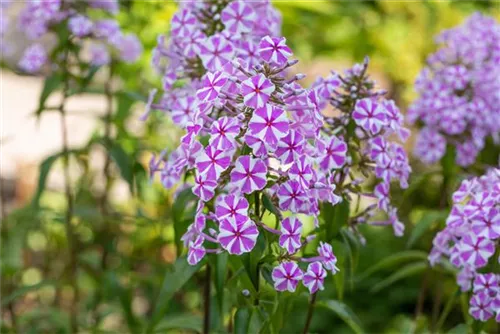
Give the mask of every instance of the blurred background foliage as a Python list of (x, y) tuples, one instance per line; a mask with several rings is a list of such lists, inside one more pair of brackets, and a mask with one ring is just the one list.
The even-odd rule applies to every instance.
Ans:
[[(147, 163), (151, 153), (174, 147), (179, 136), (166, 116), (154, 115), (144, 125), (136, 119), (149, 89), (160, 85), (160, 78), (150, 67), (151, 52), (159, 33), (168, 33), (169, 22), (176, 10), (176, 3), (168, 1), (122, 1), (119, 17), (121, 25), (141, 38), (146, 52), (138, 64), (117, 67), (120, 89), (114, 93), (113, 134), (105, 146), (96, 144), (104, 126), (102, 121), (83, 147), (72, 147), (71, 162), (76, 171), (73, 187), (75, 199), (74, 240), (67, 240), (64, 223), (65, 201), (61, 189), (45, 189), (44, 175), (61, 172), (57, 151), (40, 165), (40, 181), (32, 202), (3, 206), (2, 227), (1, 289), (2, 333), (70, 333), (68, 307), (78, 297), (78, 325), (82, 333), (117, 333), (168, 332), (201, 331), (203, 271), (197, 273), (181, 259), (176, 243), (189, 217), (190, 196), (182, 195), (174, 202), (172, 193), (164, 190), (158, 182), (152, 184), (147, 178)], [(439, 167), (427, 170), (415, 162), (411, 187), (398, 196), (407, 232), (404, 238), (396, 239), (388, 229), (365, 228), (366, 247), (350, 240), (338, 240), (334, 244), (342, 272), (326, 283), (327, 289), (319, 295), (320, 300), (339, 301), (345, 304), (321, 304), (314, 316), (311, 331), (321, 333), (383, 332), (388, 333), (422, 333), (432, 331), (466, 333), (467, 329), (452, 272), (449, 268), (428, 269), (426, 258), (434, 233), (443, 223), (447, 213), (440, 210), (442, 178)], [(412, 84), (427, 55), (435, 49), (433, 38), (437, 32), (460, 23), (477, 9), (500, 19), (499, 2), (489, 1), (275, 1), (283, 16), (283, 31), (296, 55), (302, 62), (302, 71), (312, 77), (331, 69), (340, 70), (368, 55), (372, 58), (372, 73), (404, 109), (414, 97)], [(292, 333), (303, 327), (308, 300), (306, 293), (294, 298), (284, 292), (277, 301), (287, 311), (283, 333)], [(112, 158), (107, 203), (101, 203), (103, 188), (102, 170), (89, 163), (97, 153)], [(241, 287), (230, 281), (217, 288), (227, 291), (225, 299), (242, 299)], [(230, 326), (231, 318), (213, 314), (212, 330), (222, 332)], [(69, 282), (75, 270), (79, 289), (77, 294)], [(96, 88), (104, 87), (105, 75), (96, 76)], [(498, 331), (494, 324), (488, 324), (487, 330)], [(71, 254), (69, 243), (77, 254)]]

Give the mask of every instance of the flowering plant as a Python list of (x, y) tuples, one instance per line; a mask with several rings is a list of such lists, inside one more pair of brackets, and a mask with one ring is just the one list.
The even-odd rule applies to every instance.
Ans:
[(498, 242), (500, 235), (500, 169), (491, 169), (484, 176), (464, 180), (453, 196), (453, 207), (446, 221), (446, 227), (435, 236), (433, 243), (433, 248), (428, 258), (433, 266), (447, 259), (454, 267), (458, 268), (457, 282), (463, 292), (472, 291), (469, 312), (475, 319), (485, 321), (496, 315), (496, 321), (500, 323), (500, 288), (498, 280)]
[[(33, 44), (25, 50), (18, 64), (21, 70), (28, 73), (36, 73), (41, 71), (45, 65), (49, 65), (50, 56), (42, 41), (55, 34), (62, 45), (71, 41), (72, 47), (63, 48), (75, 54), (75, 58), (85, 57), (85, 54), (77, 54), (85, 46), (84, 41), (90, 41), (87, 46), (90, 53), (89, 63), (94, 66), (102, 66), (111, 63), (111, 52), (116, 52), (118, 61), (129, 63), (136, 62), (142, 52), (142, 45), (135, 34), (124, 34), (121, 30), (119, 24), (111, 18), (92, 20), (93, 12), (100, 10), (106, 14), (112, 16), (118, 13), (118, 1), (89, 0), (83, 1), (44, 0), (42, 1), (27, 1), (18, 17), (18, 27)], [(62, 51), (55, 48), (56, 53)]]
[(433, 163), (439, 161), (445, 154), (447, 144), (456, 149), (456, 164), (465, 167), (473, 164), (479, 152), (484, 148), (487, 138), (491, 136), (498, 145), (500, 129), (500, 79), (500, 31), (498, 23), (492, 18), (476, 13), (470, 17), (464, 24), (444, 32), (435, 40), (443, 46), (428, 58), (428, 66), (423, 69), (416, 81), (415, 87), (420, 96), (408, 110), (409, 121), (423, 126), (416, 141), (415, 153), (424, 163)]
[[(396, 209), (390, 203), (390, 183), (395, 179), (405, 188), (410, 170), (404, 148), (393, 139), (407, 140), (408, 130), (403, 127), (403, 118), (394, 102), (383, 98), (385, 92), (375, 90), (375, 83), (367, 75), (368, 59), (341, 74), (333, 72), (326, 78), (318, 78), (308, 90), (299, 83), (305, 76), (301, 74), (289, 75), (297, 62), (284, 37), (277, 37), (277, 14), (270, 4), (235, 2), (219, 5), (184, 3), (172, 20), (172, 36), (167, 46), (161, 35), (152, 63), (163, 74), (163, 95), (159, 101), (155, 101), (156, 90), (151, 92), (143, 119), (153, 110), (160, 110), (169, 114), (174, 123), (185, 130), (179, 146), (171, 152), (164, 151), (150, 160), (151, 176), (158, 175), (165, 188), (177, 187), (177, 197), (182, 198), (191, 192), (197, 197), (191, 223), (181, 239), (187, 249), (187, 261), (195, 266), (209, 254), (249, 255), (256, 268), (246, 267), (256, 290), (255, 300), (258, 304), (260, 272), (277, 291), (295, 292), (300, 282), (313, 294), (323, 289), (328, 270), (335, 275), (339, 270), (336, 257), (330, 243), (342, 228), (363, 243), (364, 239), (358, 229), (358, 224), (391, 225), (397, 237), (403, 234), (404, 226), (398, 219)], [(377, 208), (387, 213), (387, 220), (372, 220)], [(377, 178), (375, 189), (368, 191), (364, 181)], [(265, 29), (256, 21), (258, 16), (272, 23)], [(373, 204), (359, 210), (362, 198), (370, 199)], [(306, 217), (312, 218), (313, 227), (308, 226)], [(350, 218), (350, 203), (356, 203)], [(330, 115), (326, 110), (330, 104)]]

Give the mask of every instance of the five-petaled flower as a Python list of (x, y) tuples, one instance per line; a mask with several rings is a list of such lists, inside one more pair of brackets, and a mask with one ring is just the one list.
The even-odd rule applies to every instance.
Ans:
[(232, 33), (245, 33), (251, 31), (254, 25), (256, 17), (257, 16), (254, 10), (243, 1), (234, 1), (229, 4), (221, 13), (221, 22), (225, 25), (226, 29)]
[(347, 144), (342, 140), (335, 136), (332, 136), (329, 141), (326, 145), (324, 154), (319, 164), (322, 169), (326, 171), (333, 169), (337, 169), (341, 167), (345, 164), (346, 160), (347, 150)]
[(249, 78), (241, 83), (241, 93), (243, 96), (245, 105), (252, 108), (260, 108), (264, 106), (268, 101), (271, 95), (275, 89), (275, 85), (261, 73)]
[(284, 110), (278, 107), (267, 104), (266, 106), (255, 110), (249, 122), (249, 128), (251, 133), (263, 140), (272, 148), (276, 148), (278, 140), (286, 136), (289, 132), (289, 121)]
[(238, 222), (245, 221), (248, 216), (248, 210), (249, 204), (247, 200), (243, 197), (239, 197), (235, 195), (231, 194), (229, 195), (221, 195), (218, 199), (216, 203), (215, 213), (218, 220), (228, 219), (238, 221)]
[(200, 57), (204, 65), (208, 70), (213, 71), (221, 71), (224, 65), (230, 61), (234, 53), (232, 44), (228, 42), (226, 38), (222, 34), (217, 34), (212, 36), (204, 43), (200, 45)]
[(247, 217), (244, 221), (239, 221), (231, 219), (224, 219), (220, 221), (218, 239), (217, 239), (221, 246), (231, 254), (239, 255), (243, 253), (250, 252), (254, 247), (259, 233), (255, 223)]
[(240, 131), (240, 125), (239, 121), (235, 118), (225, 116), (221, 118), (212, 124), (211, 131), (211, 136), (209, 140), (209, 144), (214, 147), (221, 150), (226, 150), (231, 149), (236, 146), (235, 142), (235, 138), (239, 135)]
[(195, 179), (195, 183), (192, 190), (194, 194), (198, 196), (202, 201), (209, 201), (213, 197), (215, 193), (215, 189), (217, 186), (217, 182), (213, 179), (209, 179), (205, 173), (200, 175), (196, 175)]
[(283, 220), (281, 224), (281, 234), (279, 238), (279, 245), (285, 249), (286, 249), (289, 254), (293, 254), (300, 248), (302, 244), (300, 240), (301, 236), (302, 228), (302, 223), (298, 218), (294, 217), (288, 217)]
[(303, 272), (295, 262), (283, 262), (273, 269), (272, 274), (275, 289), (279, 291), (288, 291), (293, 292), (296, 290), (298, 283), (302, 280), (303, 276)]
[(227, 77), (223, 72), (217, 71), (215, 72), (207, 72), (204, 76), (201, 83), (201, 87), (197, 90), (196, 97), (201, 101), (207, 102), (215, 100), (218, 97), (221, 90), (227, 82)]
[(267, 170), (267, 166), (262, 160), (245, 155), (238, 158), (235, 164), (235, 166), (230, 175), (232, 185), (246, 194), (252, 193), (254, 191), (263, 189), (267, 182), (266, 178)]
[(352, 115), (352, 116), (356, 123), (369, 133), (373, 134), (377, 134), (382, 128), (386, 122), (386, 112), (384, 107), (370, 98), (365, 98), (357, 101)]
[(288, 58), (292, 56), (292, 51), (286, 44), (286, 38), (282, 37), (274, 37), (266, 36), (260, 41), (259, 48), (259, 53), (262, 58), (266, 61), (275, 64), (279, 66), (286, 64)]
[(309, 290), (311, 294), (324, 289), (324, 280), (327, 275), (326, 271), (321, 263), (316, 261), (309, 264), (306, 272), (303, 277), (303, 283)]
[(225, 152), (214, 147), (215, 146), (208, 145), (202, 153), (197, 156), (196, 161), (196, 167), (199, 173), (206, 175), (208, 179), (215, 180), (219, 177), (221, 173), (229, 167), (231, 161), (231, 157)]

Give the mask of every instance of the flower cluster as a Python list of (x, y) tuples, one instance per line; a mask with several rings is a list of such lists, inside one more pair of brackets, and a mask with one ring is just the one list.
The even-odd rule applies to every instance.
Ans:
[[(258, 53), (260, 40), (266, 36), (279, 36), (281, 27), (281, 16), (268, 0), (250, 1), (227, 1), (210, 0), (201, 2), (191, 1), (181, 2), (178, 10), (171, 22), (171, 33), (167, 43), (167, 38), (162, 35), (158, 37), (158, 43), (153, 52), (152, 65), (162, 76), (164, 94), (161, 100), (152, 108), (173, 114), (173, 120), (177, 125), (184, 127), (194, 111), (193, 97), (199, 88), (205, 87), (205, 94), (212, 94), (206, 98), (211, 98), (219, 86), (225, 83), (224, 78), (218, 75), (214, 77), (209, 74), (205, 76), (207, 72), (215, 73), (224, 72), (231, 76), (236, 75), (238, 71), (232, 66), (230, 61), (234, 59), (240, 59), (239, 64), (246, 69), (250, 69), (259, 63), (262, 55)], [(201, 79), (208, 80), (213, 84), (214, 89), (207, 89)], [(183, 83), (180, 87), (173, 84), (180, 81)], [(267, 56), (274, 56), (269, 48)], [(149, 110), (143, 115), (144, 120), (148, 114)], [(282, 62), (282, 58), (275, 60)]]
[[(143, 52), (142, 44), (135, 34), (124, 34), (121, 30), (118, 22), (111, 18), (96, 20), (90, 19), (91, 9), (102, 9), (110, 15), (116, 14), (118, 10), (118, 1), (91, 0), (83, 1), (39, 0), (32, 0), (27, 2), (19, 15), (18, 22), (19, 29), (34, 43), (25, 50), (19, 63), (19, 67), (24, 71), (30, 73), (38, 73), (49, 60), (48, 51), (41, 41), (44, 36), (51, 33), (60, 34), (61, 43), (66, 43), (68, 38), (80, 44), (83, 40), (90, 39), (91, 64), (95, 66), (107, 65), (111, 60), (111, 53), (114, 49), (120, 60), (129, 63), (135, 62)], [(61, 35), (62, 31), (69, 31), (69, 36)]]
[[(336, 185), (338, 194), (351, 202), (356, 198), (358, 202), (364, 197), (376, 199), (377, 203), (368, 207), (351, 219), (349, 226), (358, 234), (357, 224), (367, 223), (371, 225), (391, 225), (396, 236), (403, 236), (404, 225), (399, 221), (396, 208), (390, 202), (391, 181), (398, 181), (402, 188), (406, 188), (411, 170), (408, 158), (403, 146), (398, 141), (405, 142), (409, 135), (409, 130), (403, 126), (404, 120), (394, 101), (383, 98), (385, 91), (375, 90), (375, 82), (367, 76), (368, 59), (362, 64), (356, 64), (342, 75), (332, 72), (331, 76), (325, 79), (319, 77), (313, 85), (313, 91), (310, 95), (320, 109), (329, 101), (335, 110), (333, 115), (326, 112), (321, 130), (322, 134), (317, 139), (318, 150), (326, 155), (320, 155), (320, 168), (324, 170), (335, 168), (330, 182)], [(383, 221), (369, 221), (377, 209), (386, 212), (388, 219)], [(373, 192), (365, 190), (363, 186), (366, 180), (371, 180), (374, 176), (377, 180)]]
[[(392, 134), (406, 140), (407, 130), (402, 127), (402, 116), (393, 101), (383, 100), (381, 92), (376, 92), (366, 74), (367, 62), (350, 69), (344, 76), (333, 74), (325, 79), (319, 78), (309, 90), (301, 86), (302, 73), (287, 78), (287, 74), (298, 61), (290, 59), (293, 54), (284, 37), (272, 37), (276, 32), (276, 11), (266, 2), (247, 3), (235, 1), (219, 7), (185, 3), (172, 20), (172, 40), (165, 49), (162, 36), (153, 60), (154, 65), (164, 70), (163, 86), (165, 93), (159, 102), (155, 102), (155, 91), (151, 92), (144, 119), (153, 108), (169, 113), (174, 123), (186, 130), (179, 147), (168, 154), (164, 151), (158, 158), (153, 156), (150, 165), (151, 175), (159, 174), (162, 185), (171, 189), (183, 179), (185, 184), (180, 189), (190, 188), (199, 199), (194, 220), (182, 238), (188, 249), (188, 262), (195, 265), (208, 253), (226, 252), (237, 255), (252, 251), (261, 235), (268, 234), (269, 240), (275, 240), (274, 257), (278, 264), (271, 273), (277, 291), (294, 291), (300, 281), (313, 293), (322, 289), (326, 271), (337, 272), (336, 258), (330, 245), (320, 241), (314, 256), (303, 256), (305, 246), (315, 238), (316, 234), (303, 235), (302, 214), (313, 218), (318, 229), (320, 208), (325, 203), (332, 205), (366, 195), (379, 201), (351, 219), (350, 225), (356, 230), (356, 223), (365, 223), (378, 207), (388, 212), (388, 221), (371, 223), (378, 225), (392, 225), (397, 235), (401, 235), (404, 227), (397, 218), (396, 211), (389, 203), (390, 181), (396, 179), (405, 186), (410, 169), (402, 147), (389, 139)], [(374, 194), (365, 194), (358, 173), (367, 177), (376, 176), (379, 180)], [(343, 114), (336, 117), (326, 117), (322, 114), (329, 101)], [(277, 217), (277, 225), (273, 228), (262, 222), (266, 210)], [(217, 11), (210, 21), (203, 21), (207, 11)], [(309, 264), (305, 272), (299, 266), (304, 263)], [(162, 67), (163, 58), (168, 58), (169, 63)], [(261, 24), (263, 20), (270, 21), (268, 25)]]
[(472, 289), (473, 293), (470, 303), (469, 313), (476, 319), (485, 321), (492, 317), (496, 314), (496, 321), (500, 323), (500, 289), (498, 272), (494, 270), (500, 259), (493, 255), (497, 250), (500, 234), (500, 169), (492, 169), (483, 176), (463, 181), (458, 189), (453, 195), (453, 206), (451, 212), (446, 221), (446, 227), (437, 234), (433, 242), (433, 248), (429, 256), (430, 263), (434, 265), (447, 258), (452, 265), (460, 269), (457, 278), (457, 282), (463, 291), (468, 291)]
[(491, 135), (496, 142), (500, 140), (500, 26), (494, 19), (477, 13), (471, 16), (463, 25), (446, 31), (437, 38), (437, 42), (444, 46), (428, 58), (428, 66), (423, 69), (416, 81), (415, 87), (420, 96), (408, 110), (409, 121), (424, 126), (416, 141), (415, 154), (426, 163), (433, 163), (440, 160), (445, 155), (447, 144), (456, 147), (456, 164), (466, 167), (474, 163), (478, 154), (485, 145), (485, 139)]

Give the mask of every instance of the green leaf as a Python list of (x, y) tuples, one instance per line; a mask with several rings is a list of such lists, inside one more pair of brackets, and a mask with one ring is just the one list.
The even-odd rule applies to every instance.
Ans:
[(407, 248), (411, 248), (425, 233), (425, 232), (429, 230), (434, 222), (446, 218), (448, 212), (436, 211), (428, 211), (423, 214), (422, 218), (418, 221), (412, 230), (409, 238), (407, 244)]
[(192, 314), (177, 314), (166, 317), (160, 322), (156, 328), (155, 333), (164, 333), (168, 330), (189, 330), (194, 331), (199, 333), (202, 332), (203, 321), (201, 316)]
[(264, 233), (260, 233), (257, 239), (256, 244), (252, 252), (246, 253), (241, 255), (241, 259), (244, 266), (254, 286), (257, 291), (259, 290), (260, 266), (260, 262), (262, 255), (266, 248), (266, 244), (265, 237)]
[(279, 211), (272, 202), (268, 195), (264, 193), (262, 197), (262, 202), (265, 209), (269, 211), (275, 215), (279, 217), (280, 216), (280, 212)]
[(43, 287), (50, 285), (55, 285), (55, 282), (51, 280), (45, 280), (33, 285), (21, 287), (15, 290), (9, 295), (2, 298), (1, 305), (4, 306), (11, 302), (12, 301), (14, 301), (20, 297), (21, 297), (30, 292), (36, 291)]
[(193, 193), (191, 188), (186, 188), (179, 193), (176, 198), (172, 206), (171, 216), (174, 224), (175, 242), (178, 255), (182, 253), (183, 248), (183, 244), (181, 240), (182, 235), (185, 233), (188, 227), (194, 220), (195, 212), (193, 211), (188, 214), (185, 212), (190, 205), (190, 203), (194, 203), (197, 198)]
[(257, 307), (244, 307), (238, 309), (235, 314), (234, 319), (234, 333), (236, 334), (259, 333), (261, 330), (264, 324), (262, 316), (261, 316)]
[(109, 285), (108, 289), (113, 295), (118, 297), (123, 314), (130, 332), (133, 333), (137, 333), (140, 325), (138, 320), (135, 316), (132, 310), (132, 301), (133, 295), (131, 289), (123, 287), (115, 273), (110, 272), (106, 274), (106, 279)]
[(39, 104), (38, 108), (35, 113), (36, 116), (39, 117), (45, 108), (45, 105), (46, 101), (52, 93), (58, 89), (62, 83), (62, 78), (61, 76), (57, 74), (53, 74), (45, 79), (44, 84), (39, 100)]
[(373, 292), (377, 292), (381, 290), (402, 279), (416, 275), (422, 272), (427, 269), (428, 265), (427, 261), (423, 262), (412, 263), (405, 266), (395, 272), (390, 276), (374, 285), (371, 290)]
[(137, 100), (132, 96), (131, 95), (124, 92), (120, 92), (116, 94), (117, 102), (117, 109), (116, 113), (114, 117), (115, 121), (119, 124), (123, 124), (123, 123), (131, 113), (130, 111), (132, 106)]
[(386, 269), (393, 267), (398, 266), (402, 263), (407, 262), (414, 260), (427, 260), (428, 255), (426, 252), (415, 250), (409, 250), (407, 251), (399, 252), (395, 254), (384, 259), (378, 263), (366, 270), (358, 279), (358, 282), (366, 278), (376, 272), (381, 270)]
[(342, 199), (344, 200), (340, 203), (333, 205), (327, 202), (321, 205), (321, 210), (320, 217), (322, 218), (325, 225), (326, 237), (327, 242), (330, 242), (339, 232), (342, 226), (346, 225), (349, 217), (350, 203), (347, 199)]
[(194, 266), (188, 264), (186, 257), (182, 257), (177, 259), (173, 266), (173, 271), (168, 271), (165, 275), (163, 280), (162, 287), (158, 295), (152, 314), (151, 320), (148, 325), (146, 333), (152, 333), (165, 314), (168, 308), (170, 300), (177, 291), (182, 288), (187, 281), (201, 268), (203, 261)]
[(227, 270), (228, 261), (229, 253), (225, 252), (220, 254), (215, 257), (215, 271), (214, 275), (216, 295), (217, 302), (219, 307), (220, 315), (223, 317), (224, 309), (224, 288)]
[(362, 333), (364, 332), (362, 328), (361, 322), (352, 310), (345, 304), (338, 301), (331, 300), (324, 302), (319, 302), (317, 307), (324, 307), (332, 311), (336, 314), (356, 333)]

